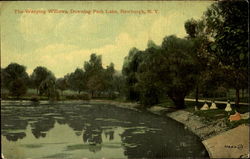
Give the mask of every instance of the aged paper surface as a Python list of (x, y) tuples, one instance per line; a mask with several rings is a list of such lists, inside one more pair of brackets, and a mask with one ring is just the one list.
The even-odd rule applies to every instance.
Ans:
[[(187, 56), (189, 48), (189, 43), (192, 39), (192, 32), (188, 32), (186, 21), (198, 22), (204, 17), (204, 13), (216, 1), (93, 1), (83, 2), (77, 1), (17, 2), (1, 2), (1, 132), (2, 158), (12, 159), (69, 158), (75, 159), (100, 158), (139, 158), (216, 157), (247, 157), (249, 148), (248, 141), (249, 126), (241, 126), (227, 132), (226, 123), (233, 127), (227, 119), (238, 110), (241, 117), (237, 118), (244, 124), (249, 117), (248, 104), (246, 100), (239, 104), (244, 105), (237, 110), (231, 101), (229, 113), (225, 113), (224, 108), (229, 102), (229, 97), (236, 98), (231, 93), (234, 87), (226, 88), (224, 83), (215, 87), (214, 81), (209, 83), (201, 92), (201, 99), (195, 103), (195, 97), (196, 87), (187, 86), (191, 90), (179, 101), (167, 94), (172, 86), (184, 90), (176, 95), (182, 94), (186, 88), (187, 83), (194, 85), (196, 76), (201, 75), (192, 70), (203, 66), (193, 65), (203, 60), (192, 62), (188, 61), (191, 56)], [(244, 84), (240, 87), (242, 100), (246, 99), (248, 92)], [(161, 53), (172, 47), (176, 54), (161, 57)], [(207, 33), (203, 27), (197, 25), (198, 30), (195, 38)], [(200, 109), (203, 104), (212, 115), (204, 113)], [(184, 105), (184, 101), (190, 103), (188, 109), (179, 111)], [(212, 120), (209, 124), (201, 120), (203, 115)], [(245, 74), (235, 70), (239, 77), (245, 78)], [(213, 109), (209, 110), (208, 101), (213, 101)], [(229, 140), (218, 144), (222, 137)], [(209, 36), (208, 41), (212, 43), (216, 40)], [(139, 106), (150, 103), (151, 108)], [(193, 116), (194, 110), (199, 111), (197, 116)], [(218, 90), (216, 95), (213, 90), (209, 92), (210, 88)], [(209, 78), (210, 74), (206, 72), (204, 78)], [(165, 112), (172, 112), (177, 111), (166, 116)], [(149, 71), (160, 72), (156, 75)], [(165, 62), (169, 65), (165, 71)], [(164, 74), (172, 74), (169, 78)], [(178, 74), (186, 74), (179, 78)], [(169, 43), (172, 37), (173, 44)], [(150, 54), (160, 55), (154, 57)], [(245, 83), (243, 79), (240, 83)], [(158, 91), (162, 89), (163, 93)]]

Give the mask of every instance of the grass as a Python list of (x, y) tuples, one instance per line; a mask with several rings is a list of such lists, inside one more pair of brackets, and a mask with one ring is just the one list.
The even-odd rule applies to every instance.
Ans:
[[(44, 100), (49, 100), (49, 98), (47, 96), (43, 95), (38, 95), (36, 89), (28, 89), (25, 95), (19, 97), (19, 99), (18, 99), (15, 97), (9, 95), (9, 91), (1, 88), (1, 97), (2, 99), (11, 100), (29, 100), (33, 101)], [(78, 92), (70, 90), (66, 90), (62, 93), (64, 94), (62, 96), (60, 91), (60, 95), (59, 100), (89, 100), (89, 96), (88, 93), (84, 92), (82, 92), (79, 94)]]
[[(230, 122), (228, 119), (230, 115), (235, 114), (235, 110), (240, 113), (243, 114), (250, 111), (249, 107), (245, 105), (240, 105), (239, 108), (236, 108), (235, 105), (231, 105), (232, 107), (232, 111), (229, 113), (224, 110), (226, 106), (226, 104), (217, 104), (218, 109), (208, 110), (201, 111), (203, 110), (201, 110), (195, 111), (194, 105), (195, 107), (195, 102), (188, 102), (190, 101), (186, 102), (187, 107), (185, 110), (193, 113), (198, 116), (202, 117), (203, 118), (205, 123), (209, 123), (220, 119), (225, 119), (227, 127), (230, 129), (238, 126), (242, 124), (248, 124), (250, 120), (246, 119), (242, 119), (238, 121), (234, 121)], [(200, 109), (204, 103), (199, 103), (198, 105), (198, 109)]]
[(71, 145), (67, 146), (66, 151), (70, 151), (84, 149), (89, 149), (89, 145), (83, 144), (74, 144), (76, 145)]
[[(212, 100), (225, 101), (229, 100), (231, 101), (235, 101), (236, 97), (236, 94), (234, 89), (229, 89), (226, 93), (226, 95), (221, 97), (216, 96), (214, 97), (198, 97), (201, 99)], [(240, 90), (240, 102), (248, 102), (248, 98), (249, 96), (246, 89), (244, 91), (244, 95), (242, 94), (242, 90)], [(186, 97), (189, 98), (195, 98), (195, 96), (194, 92), (192, 92)]]
[[(239, 108), (236, 108), (234, 104), (231, 105), (232, 109), (233, 110), (229, 113), (224, 110), (226, 106), (226, 104), (216, 104), (218, 108), (219, 109), (207, 110), (203, 111), (201, 110), (195, 111), (195, 107), (196, 103), (195, 101), (185, 101), (186, 108), (183, 110), (193, 113), (198, 116), (202, 118), (204, 123), (210, 123), (217, 120), (224, 119), (225, 119), (227, 127), (230, 129), (238, 126), (242, 124), (246, 124), (250, 122), (249, 121), (248, 119), (244, 119), (237, 121), (230, 122), (228, 119), (230, 115), (235, 114), (235, 110), (240, 113), (243, 114), (247, 112), (250, 112), (250, 110), (249, 106), (245, 105), (240, 105)], [(174, 105), (174, 103), (169, 99), (163, 99), (160, 104), (158, 104), (159, 106), (168, 107), (173, 107)], [(204, 104), (203, 102), (199, 102), (197, 107), (198, 107), (199, 110), (203, 105)], [(211, 103), (208, 103), (209, 107)]]
[(161, 99), (159, 104), (156, 105), (164, 107), (171, 107), (169, 108), (174, 107), (174, 104), (172, 100), (168, 98), (163, 98), (165, 99)]
[(249, 119), (241, 119), (243, 120), (228, 122), (230, 121), (226, 122), (228, 128), (231, 129), (243, 124), (249, 124), (250, 119), (249, 121)]

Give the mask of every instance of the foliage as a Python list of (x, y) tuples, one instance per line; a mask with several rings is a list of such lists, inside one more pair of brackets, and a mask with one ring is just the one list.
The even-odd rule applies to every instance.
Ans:
[(91, 54), (90, 59), (90, 60), (84, 63), (84, 68), (87, 81), (87, 88), (91, 93), (92, 97), (96, 96), (97, 95), (99, 96), (104, 93), (111, 97), (113, 95), (114, 91), (114, 81), (113, 83), (115, 70), (114, 68), (114, 64), (112, 63), (105, 69), (103, 68), (102, 63), (102, 58), (100, 55), (98, 56), (95, 54)]
[(197, 61), (195, 58), (195, 46), (193, 42), (185, 39), (181, 39), (174, 36), (169, 36), (165, 38), (162, 44), (163, 52), (163, 54), (166, 59), (166, 65), (168, 66), (167, 73), (165, 73), (166, 77), (164, 78), (168, 79), (166, 83), (166, 91), (168, 95), (173, 101), (175, 104), (177, 108), (183, 108), (184, 106), (184, 99), (187, 94), (194, 88), (194, 84), (196, 80), (197, 76)]
[(229, 79), (225, 82), (236, 90), (236, 105), (239, 105), (239, 90), (247, 87), (247, 82), (243, 82), (247, 79), (248, 51), (248, 2), (243, 0), (239, 1), (231, 1), (220, 1), (214, 4), (207, 10), (205, 14), (205, 18), (207, 26), (207, 33), (215, 40), (210, 46), (211, 50), (214, 54), (219, 60), (225, 72), (227, 72), (225, 79)]
[(240, 0), (238, 1), (234, 1), (222, 1), (215, 3), (209, 8), (205, 14), (206, 21), (209, 33), (215, 40), (211, 47), (214, 52), (222, 63), (222, 64), (234, 67), (235, 68), (247, 67), (248, 51), (248, 5), (247, 1)]
[(123, 65), (122, 73), (125, 77), (125, 89), (126, 98), (129, 100), (134, 101), (138, 101), (139, 99), (139, 92), (135, 87), (137, 82), (138, 84), (138, 80), (136, 77), (137, 72), (139, 67), (139, 65), (142, 60), (142, 52), (135, 48), (133, 48), (129, 51), (129, 55), (126, 57), (125, 57)]
[(240, 125), (244, 124), (248, 125), (250, 121), (249, 119), (243, 119), (236, 121), (231, 121), (233, 122), (228, 121), (226, 122), (228, 129), (232, 129), (239, 126)]
[(140, 101), (143, 105), (147, 106), (151, 106), (159, 103), (160, 94), (161, 94), (165, 85), (164, 81), (166, 80), (161, 78), (165, 75), (158, 75), (165, 72), (163, 71), (166, 71), (164, 63), (164, 58), (161, 53), (161, 49), (157, 49), (153, 46), (150, 47), (143, 52), (143, 61), (140, 63), (137, 75), (138, 82), (136, 85), (136, 90), (141, 93), (140, 94)]
[(65, 78), (60, 78), (56, 80), (56, 88), (60, 90), (61, 90), (62, 94), (64, 93), (62, 92), (68, 88), (68, 86), (67, 79)]
[(115, 74), (113, 78), (113, 86), (114, 92), (116, 92), (120, 97), (123, 93), (124, 95), (125, 89), (125, 80), (124, 76), (123, 76), (119, 74)]
[(198, 105), (198, 99), (200, 95), (207, 96), (207, 95), (212, 96), (216, 95), (214, 94), (215, 90), (224, 83), (224, 81), (222, 73), (223, 73), (221, 68), (220, 67), (219, 62), (214, 55), (210, 53), (209, 49), (210, 43), (211, 45), (211, 40), (209, 40), (209, 37), (206, 32), (206, 28), (205, 21), (204, 19), (198, 20), (191, 19), (185, 22), (185, 28), (188, 35), (187, 38), (188, 39), (194, 42), (195, 48), (195, 60), (198, 62), (196, 63), (197, 77), (195, 83), (194, 82), (195, 87), (195, 91), (196, 105)]
[(51, 79), (55, 81), (56, 78), (55, 77), (53, 73), (45, 67), (39, 66), (34, 69), (32, 74), (31, 75), (31, 80), (34, 86), (37, 90), (37, 93), (42, 94), (41, 92), (38, 92), (40, 87), (42, 87), (39, 85), (43, 84), (41, 83), (48, 79)]
[(15, 80), (10, 83), (10, 85), (9, 90), (11, 95), (16, 97), (18, 98), (22, 95), (24, 95), (27, 91), (27, 87), (23, 79), (19, 78)]
[(102, 57), (99, 55), (98, 57), (95, 53), (91, 54), (90, 59), (89, 61), (84, 63), (84, 68), (87, 80), (87, 88), (91, 93), (92, 97), (93, 97), (96, 91), (102, 91), (104, 88), (104, 81), (102, 79), (104, 70), (102, 66)]
[(105, 89), (104, 87), (104, 89), (108, 92), (108, 96), (111, 97), (113, 96), (114, 88), (114, 72), (115, 74), (114, 64), (112, 63), (110, 63), (109, 67), (108, 65), (104, 72), (104, 78), (103, 76), (104, 84)]
[(7, 88), (9, 91), (11, 95), (18, 97), (25, 94), (27, 90), (27, 85), (29, 81), (29, 77), (27, 73), (26, 72), (26, 67), (22, 65), (20, 65), (16, 63), (10, 63), (6, 68), (2, 69), (1, 70), (1, 86), (3, 86), (3, 88)]
[(44, 80), (42, 81), (39, 87), (39, 95), (43, 95), (44, 94), (50, 99), (59, 99), (59, 94), (56, 89), (55, 80), (53, 77), (49, 76)]
[(69, 74), (64, 77), (66, 83), (64, 83), (64, 86), (68, 87), (66, 85), (68, 84), (70, 89), (77, 91), (78, 91), (79, 95), (81, 92), (82, 91), (86, 89), (86, 76), (83, 70), (84, 69), (77, 68), (73, 73)]
[(77, 94), (65, 95), (66, 100), (67, 99), (74, 100), (90, 100), (90, 97), (88, 93), (83, 93), (81, 94)]
[(3, 83), (3, 87), (5, 88), (9, 88), (11, 86), (11, 82), (13, 82), (15, 80), (19, 79), (23, 80), (26, 85), (28, 83), (25, 83), (29, 81), (29, 77), (27, 73), (26, 72), (26, 67), (22, 65), (20, 65), (16, 63), (12, 63), (10, 64), (6, 67), (7, 68), (1, 70), (1, 78), (3, 79), (1, 79)]
[(144, 106), (150, 106), (159, 103), (159, 100), (162, 95), (168, 95), (172, 99), (175, 104), (177, 108), (184, 108), (184, 99), (187, 94), (193, 89), (193, 83), (195, 82), (196, 78), (197, 71), (196, 67), (197, 63), (194, 54), (194, 43), (190, 40), (182, 39), (175, 36), (167, 36), (160, 47), (156, 45), (151, 41), (149, 42), (148, 47), (145, 51), (138, 51), (137, 49), (133, 49), (129, 52), (129, 56), (125, 58), (125, 61), (123, 67), (123, 74), (125, 75), (128, 92), (127, 96), (130, 100), (135, 98), (133, 92), (139, 94), (136, 96)]

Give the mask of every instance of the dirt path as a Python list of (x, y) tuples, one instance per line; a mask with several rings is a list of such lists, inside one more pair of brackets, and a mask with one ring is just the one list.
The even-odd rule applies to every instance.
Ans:
[[(222, 104), (227, 104), (227, 101), (215, 101), (215, 103)], [(185, 101), (195, 101), (195, 99), (187, 98), (185, 98)], [(203, 102), (208, 101), (209, 103), (209, 100), (199, 99), (198, 102)], [(249, 103), (245, 103), (241, 102), (238, 104), (243, 105), (249, 105)], [(229, 103), (234, 104), (236, 103), (232, 101)]]

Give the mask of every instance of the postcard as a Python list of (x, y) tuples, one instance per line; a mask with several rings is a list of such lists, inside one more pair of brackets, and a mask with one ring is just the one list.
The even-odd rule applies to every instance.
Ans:
[(190, 158), (249, 158), (249, 102), (248, 61), (249, 55), (248, 42), (248, 2), (243, 0), (236, 1), (23, 1), (1, 2), (1, 156), (5, 159), (120, 159), (133, 158), (137, 159)]

